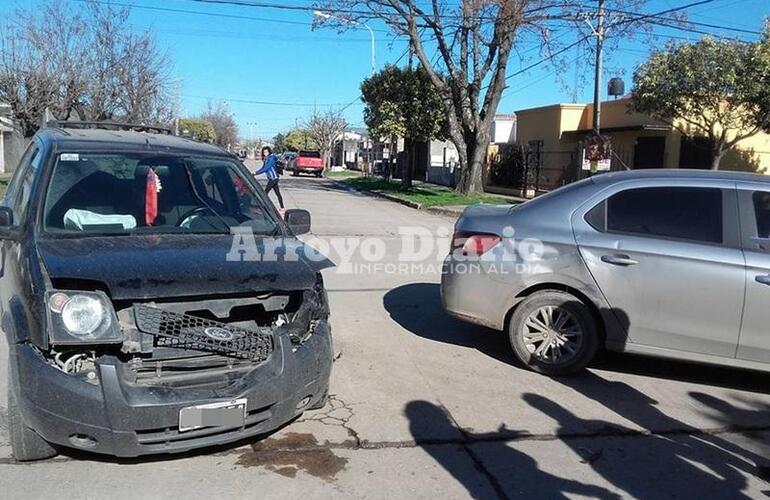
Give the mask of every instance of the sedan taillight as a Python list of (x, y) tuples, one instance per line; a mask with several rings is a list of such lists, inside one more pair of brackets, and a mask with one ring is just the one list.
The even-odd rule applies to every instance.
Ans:
[(484, 254), (501, 241), (501, 237), (495, 234), (485, 233), (479, 233), (463, 231), (459, 231), (454, 233), (452, 241), (452, 253), (459, 252), (464, 256), (479, 256)]

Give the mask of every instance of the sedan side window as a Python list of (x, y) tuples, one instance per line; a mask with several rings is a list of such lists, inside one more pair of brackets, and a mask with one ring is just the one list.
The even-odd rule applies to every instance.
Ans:
[(757, 237), (765, 239), (770, 239), (770, 192), (755, 191), (752, 196), (756, 220), (757, 233)]
[(650, 187), (625, 190), (613, 195), (607, 200), (606, 213), (606, 231), (611, 232), (626, 233), (644, 236), (681, 239), (707, 243), (723, 243), (723, 216), (722, 191), (717, 188), (665, 187)]

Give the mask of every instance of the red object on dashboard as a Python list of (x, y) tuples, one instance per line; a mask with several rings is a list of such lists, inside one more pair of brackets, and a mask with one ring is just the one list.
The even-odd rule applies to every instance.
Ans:
[(153, 169), (148, 169), (145, 191), (145, 223), (149, 226), (153, 225), (158, 215), (158, 202), (159, 180), (157, 175)]

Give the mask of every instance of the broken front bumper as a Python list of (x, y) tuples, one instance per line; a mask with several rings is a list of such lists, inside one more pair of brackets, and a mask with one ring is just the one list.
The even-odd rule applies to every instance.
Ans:
[[(66, 374), (47, 364), (38, 351), (28, 344), (12, 345), (13, 382), (22, 415), (28, 426), (52, 443), (94, 452), (126, 457), (149, 454), (176, 453), (202, 447), (227, 443), (269, 432), (290, 421), (307, 409), (323, 401), (327, 394), (333, 354), (330, 326), (326, 320), (316, 324), (312, 335), (299, 346), (293, 344), (287, 334), (276, 335), (274, 351), (267, 360), (236, 378), (223, 378), (222, 383), (180, 387), (155, 386), (131, 382), (127, 365), (112, 357), (102, 357), (97, 362), (98, 384), (92, 384)], [(182, 408), (203, 404), (229, 401), (242, 398), (248, 401), (244, 425), (236, 428), (210, 427), (183, 432), (179, 431), (179, 413)]]

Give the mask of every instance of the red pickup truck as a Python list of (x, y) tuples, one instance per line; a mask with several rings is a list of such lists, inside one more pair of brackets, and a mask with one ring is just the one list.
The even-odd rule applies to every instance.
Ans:
[(291, 169), (293, 176), (297, 176), (301, 173), (309, 173), (314, 174), (317, 178), (322, 176), (324, 168), (324, 163), (319, 151), (299, 151), (296, 156), (292, 161)]

